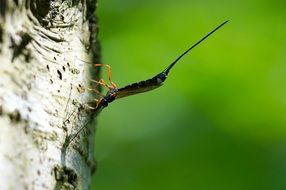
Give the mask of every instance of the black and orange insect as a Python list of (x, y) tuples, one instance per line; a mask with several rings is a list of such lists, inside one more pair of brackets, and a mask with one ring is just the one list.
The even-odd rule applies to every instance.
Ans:
[[(88, 108), (97, 110), (97, 114), (98, 113), (110, 103), (117, 99), (140, 93), (146, 92), (157, 88), (163, 85), (164, 81), (166, 80), (168, 75), (170, 71), (177, 62), (185, 55), (191, 50), (203, 41), (217, 30), (228, 22), (229, 21), (225, 21), (214, 29), (209, 33), (188, 49), (183, 53), (176, 59), (165, 69), (163, 71), (156, 75), (152, 78), (142, 81), (131, 84), (121, 88), (117, 88), (116, 84), (112, 81), (111, 76), (111, 69), (109, 65), (101, 64), (94, 64), (92, 65), (96, 67), (100, 67), (104, 66), (107, 67), (108, 71), (108, 79), (110, 84), (107, 84), (102, 78), (98, 81), (90, 79), (91, 81), (92, 82), (96, 84), (93, 88), (88, 88), (88, 90), (90, 90), (94, 91), (99, 95), (102, 97), (99, 100), (95, 99), (96, 104), (95, 107), (89, 106), (88, 104)], [(99, 85), (103, 86), (105, 86), (108, 90), (105, 96), (95, 88)], [(73, 136), (69, 142), (72, 142), (75, 137), (82, 131), (85, 126), (83, 126), (83, 127), (79, 129), (75, 135)]]
[(176, 59), (165, 69), (163, 71), (156, 75), (152, 78), (142, 81), (131, 84), (126, 86), (122, 88), (117, 88), (116, 84), (111, 80), (111, 70), (109, 65), (99, 64), (94, 64), (95, 67), (106, 66), (108, 69), (108, 77), (110, 84), (110, 85), (106, 84), (102, 78), (100, 81), (91, 80), (94, 82), (98, 85), (101, 85), (107, 88), (108, 88), (108, 92), (104, 95), (97, 91), (98, 94), (102, 96), (102, 98), (98, 100), (97, 101), (95, 109), (107, 107), (109, 103), (113, 102), (114, 100), (136, 94), (141, 93), (152, 90), (159, 87), (163, 85), (163, 83), (166, 79), (169, 73), (169, 72), (178, 61), (191, 50), (203, 41), (221, 27), (229, 21), (225, 21), (193, 45), (183, 53)]

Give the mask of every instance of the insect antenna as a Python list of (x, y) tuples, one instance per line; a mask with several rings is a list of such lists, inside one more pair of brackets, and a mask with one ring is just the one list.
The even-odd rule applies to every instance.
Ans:
[(192, 46), (183, 53), (168, 66), (163, 72), (163, 74), (164, 72), (167, 76), (169, 72), (174, 65), (185, 55), (191, 50), (203, 41), (217, 30), (221, 27), (228, 22), (228, 20), (224, 22), (218, 26), (213, 30), (205, 36)]

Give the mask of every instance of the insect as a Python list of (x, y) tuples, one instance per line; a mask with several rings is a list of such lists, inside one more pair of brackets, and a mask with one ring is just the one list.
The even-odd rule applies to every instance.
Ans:
[(114, 100), (136, 94), (141, 93), (155, 89), (163, 85), (163, 83), (167, 78), (169, 72), (178, 61), (191, 50), (220, 28), (228, 22), (228, 20), (218, 26), (192, 46), (183, 53), (172, 62), (168, 67), (158, 74), (151, 78), (150, 79), (134, 83), (126, 86), (122, 88), (117, 88), (117, 87), (113, 81), (112, 83), (111, 76), (111, 71), (109, 66), (107, 65), (99, 64), (95, 64), (95, 66), (104, 66), (108, 67), (108, 78), (111, 85), (107, 85), (102, 79), (99, 81), (92, 81), (100, 85), (104, 86), (109, 89), (105, 96), (103, 96), (103, 94), (101, 99), (97, 101), (96, 106), (94, 109), (107, 107), (109, 103), (113, 102)]
[[(168, 67), (158, 74), (156, 75), (152, 78), (142, 81), (131, 84), (121, 88), (117, 88), (116, 84), (111, 80), (111, 69), (109, 65), (101, 64), (94, 64), (95, 67), (103, 67), (103, 66), (107, 67), (108, 71), (108, 79), (110, 84), (107, 84), (102, 78), (98, 81), (90, 79), (90, 80), (96, 84), (96, 86), (88, 89), (94, 91), (101, 96), (101, 99), (97, 100), (96, 98), (96, 107), (88, 106), (90, 109), (94, 109), (97, 111), (96, 114), (100, 112), (103, 108), (107, 107), (109, 103), (113, 102), (114, 100), (132, 95), (149, 91), (157, 88), (163, 85), (164, 81), (166, 80), (168, 75), (170, 71), (179, 60), (191, 50), (220, 28), (228, 22), (228, 20), (218, 26), (206, 35), (184, 52), (171, 63)], [(108, 90), (105, 96), (95, 88), (95, 87), (99, 85), (103, 86), (109, 89)], [(78, 130), (74, 135), (69, 142), (72, 142), (75, 137), (82, 131), (85, 126), (84, 126)]]

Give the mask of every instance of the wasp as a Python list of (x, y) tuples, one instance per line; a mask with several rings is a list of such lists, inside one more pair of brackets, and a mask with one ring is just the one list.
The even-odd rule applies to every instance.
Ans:
[[(96, 91), (95, 92), (102, 97), (99, 99), (95, 99), (96, 103), (95, 107), (87, 106), (91, 109), (95, 109), (98, 113), (110, 103), (117, 99), (125, 97), (132, 95), (149, 91), (153, 90), (163, 85), (164, 81), (166, 80), (171, 69), (175, 66), (177, 62), (194, 48), (207, 38), (224, 25), (229, 21), (227, 20), (218, 26), (206, 35), (185, 51), (172, 62), (168, 67), (158, 74), (153, 77), (149, 79), (134, 83), (121, 88), (118, 88), (116, 84), (112, 81), (111, 76), (111, 69), (109, 65), (103, 64), (93, 64), (93, 66), (98, 67), (107, 67), (108, 71), (108, 79), (110, 84), (107, 84), (102, 78), (98, 81), (90, 79), (96, 86), (92, 88), (88, 88), (88, 90)], [(107, 93), (104, 95), (95, 88), (99, 85), (103, 86), (108, 89)], [(71, 142), (81, 131), (84, 127), (84, 126), (77, 131), (77, 132), (69, 142)]]
[(107, 88), (108, 88), (106, 95), (102, 95), (102, 94), (98, 92), (96, 92), (102, 96), (101, 99), (97, 100), (96, 107), (90, 107), (94, 109), (95, 109), (107, 107), (109, 103), (113, 102), (114, 100), (132, 95), (149, 91), (157, 88), (163, 85), (164, 82), (167, 78), (170, 71), (183, 56), (184, 56), (199, 44), (212, 34), (228, 22), (228, 20), (218, 26), (201, 39), (184, 52), (173, 61), (168, 67), (158, 74), (151, 78), (146, 80), (127, 85), (127, 86), (121, 88), (117, 88), (116, 84), (111, 80), (111, 69), (109, 65), (99, 64), (94, 64), (95, 67), (106, 66), (108, 69), (108, 77), (110, 84), (110, 85), (106, 84), (102, 78), (100, 81), (96, 81), (92, 80), (94, 82)]

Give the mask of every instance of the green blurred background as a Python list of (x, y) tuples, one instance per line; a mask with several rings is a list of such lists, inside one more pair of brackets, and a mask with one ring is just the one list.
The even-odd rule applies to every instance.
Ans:
[(99, 115), (95, 145), (98, 168), (93, 178), (93, 189), (102, 190), (153, 190), (157, 189), (230, 190), (286, 190), (286, 18), (286, 1), (276, 0), (203, 1), (195, 0), (144, 0), (99, 0), (97, 13), (100, 24), (100, 39), (102, 46), (103, 63), (112, 65), (113, 79), (119, 87), (138, 81), (148, 79), (161, 71), (181, 53), (222, 22), (229, 19), (230, 22), (184, 57), (171, 72), (164, 86), (151, 92), (115, 101)]

